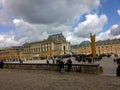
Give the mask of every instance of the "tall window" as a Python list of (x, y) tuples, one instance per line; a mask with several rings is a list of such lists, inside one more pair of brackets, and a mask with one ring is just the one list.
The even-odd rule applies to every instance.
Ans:
[(65, 46), (63, 46), (63, 50), (65, 51)]
[(64, 54), (66, 54), (65, 51), (65, 46), (63, 46)]

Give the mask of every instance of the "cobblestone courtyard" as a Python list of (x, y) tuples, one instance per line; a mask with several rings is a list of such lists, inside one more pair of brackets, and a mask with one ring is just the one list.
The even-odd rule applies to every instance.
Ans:
[(8, 69), (0, 69), (0, 90), (120, 90), (120, 78), (115, 76), (98, 75), (86, 74), (82, 74), (77, 72), (73, 72), (67, 73), (67, 72), (62, 75), (58, 72), (54, 71), (48, 71), (30, 70), (26, 70)]
[[(77, 72), (69, 72), (71, 73), (65, 72), (62, 76), (59, 72), (55, 71), (51, 71), (35, 70), (26, 70), (8, 69), (0, 69), (0, 90), (120, 90), (120, 77), (116, 77), (116, 71), (117, 65), (113, 60), (114, 57), (110, 58), (106, 58), (106, 57), (102, 59), (102, 61), (95, 63), (100, 63), (100, 64), (103, 68), (103, 73), (99, 75), (88, 74), (84, 74)], [(40, 62), (36, 60), (37, 64), (38, 63)], [(28, 61), (30, 63), (34, 62), (32, 60), (32, 62)], [(73, 61), (73, 63), (78, 63), (74, 61)], [(28, 62), (23, 62), (26, 63)], [(45, 64), (45, 61), (44, 62)]]

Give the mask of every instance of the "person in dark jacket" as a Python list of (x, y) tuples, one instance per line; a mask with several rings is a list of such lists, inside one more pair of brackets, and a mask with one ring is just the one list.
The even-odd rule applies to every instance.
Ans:
[(47, 60), (47, 64), (49, 65), (49, 60)]
[(0, 68), (3, 68), (4, 66), (4, 62), (2, 61), (0, 61)]
[(61, 74), (65, 73), (64, 72), (64, 62), (61, 60), (60, 59), (59, 66)]
[(117, 76), (119, 76), (120, 78), (120, 65), (119, 63), (116, 71)]
[(117, 61), (118, 66), (116, 70), (116, 75), (120, 77), (120, 58), (119, 58), (115, 61)]
[(67, 65), (68, 70), (66, 71), (70, 72), (71, 71), (72, 63), (71, 59), (69, 58), (67, 61), (66, 65)]

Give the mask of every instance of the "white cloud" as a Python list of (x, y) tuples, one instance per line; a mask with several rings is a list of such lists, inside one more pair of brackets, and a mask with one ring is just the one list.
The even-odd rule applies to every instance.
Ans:
[[(16, 34), (15, 40), (20, 42), (23, 43), (27, 41), (30, 42), (35, 41), (39, 41), (45, 39), (47, 39), (48, 35), (59, 33), (60, 33), (62, 32), (65, 36), (67, 40), (71, 42), (71, 44), (78, 44), (83, 41), (85, 40), (89, 40), (89, 32), (86, 37), (79, 36), (79, 37), (74, 34), (73, 32), (69, 32), (69, 31), (71, 27), (68, 25), (69, 26), (65, 25), (57, 26), (52, 25), (40, 24), (31, 24), (22, 20), (18, 19), (15, 19), (13, 22), (16, 27), (16, 31), (17, 35)], [(103, 17), (101, 14), (101, 20), (103, 20), (103, 22), (105, 21), (102, 19)], [(90, 19), (90, 21), (94, 19), (92, 16)], [(82, 31), (81, 36), (83, 32), (84, 34), (84, 31)]]
[(22, 20), (15, 19), (13, 22), (16, 27), (16, 32), (17, 36), (16, 34), (16, 39), (20, 41), (23, 40), (25, 40), (23, 42), (29, 41), (30, 42), (35, 41), (39, 41), (47, 38), (49, 36), (47, 35), (54, 34), (64, 32), (62, 33), (66, 35), (69, 31), (70, 30), (70, 26), (64, 25), (56, 26), (52, 25), (40, 24), (31, 24)]
[(120, 17), (120, 9), (118, 10), (117, 11), (117, 12)]
[(113, 25), (110, 29), (105, 32), (100, 33), (97, 37), (97, 40), (101, 40), (108, 39), (120, 38), (120, 24), (115, 24), (117, 25)]
[(105, 32), (101, 32), (96, 38), (97, 41), (100, 40), (112, 39), (112, 35), (110, 34), (110, 30), (109, 30)]
[(66, 39), (71, 42), (72, 45), (79, 44), (83, 41), (87, 41), (85, 40), (90, 41), (90, 38), (88, 38), (78, 37), (74, 35), (72, 33), (68, 36), (67, 37)]
[(88, 37), (90, 34), (91, 33), (95, 34), (101, 31), (103, 27), (107, 22), (107, 16), (106, 15), (102, 15), (98, 16), (97, 14), (89, 14), (88, 16), (87, 14), (85, 18), (87, 19), (84, 21), (79, 23), (78, 25), (74, 30), (74, 34), (79, 37)]
[(10, 31), (9, 34), (0, 34), (0, 47), (6, 47), (13, 46), (20, 45), (20, 42), (15, 40), (14, 36)]
[[(90, 28), (89, 29), (92, 31), (95, 29), (93, 28), (96, 28), (95, 31), (93, 32), (97, 32), (100, 31), (96, 29), (99, 29), (99, 28), (101, 29), (106, 22), (107, 21), (107, 17), (105, 15), (101, 15), (100, 17), (95, 14), (93, 15), (87, 15), (86, 18), (87, 18), (86, 21), (82, 22), (83, 24), (84, 22), (83, 27), (83, 28), (81, 29), (82, 31), (79, 31), (81, 36), (77, 36), (76, 33), (72, 32), (69, 32), (69, 31), (71, 27), (68, 25), (69, 26), (61, 24), (60, 26), (51, 25), (41, 24), (31, 24), (27, 22), (23, 21), (25, 20), (15, 19), (13, 22), (16, 27), (16, 31), (17, 35), (16, 34), (15, 40), (18, 41), (22, 42), (22, 43), (27, 41), (30, 42), (35, 41), (39, 41), (47, 38), (49, 36), (47, 35), (53, 34), (60, 33), (62, 32), (65, 36), (68, 41), (72, 43), (70, 44), (78, 44), (84, 40), (89, 40), (89, 33), (84, 30), (83, 31), (82, 29), (85, 28), (86, 27), (89, 25)], [(95, 23), (91, 24), (91, 26), (88, 24), (92, 23), (94, 19), (95, 21), (96, 19)], [(82, 38), (82, 36), (85, 32), (86, 34), (85, 38), (84, 35)]]

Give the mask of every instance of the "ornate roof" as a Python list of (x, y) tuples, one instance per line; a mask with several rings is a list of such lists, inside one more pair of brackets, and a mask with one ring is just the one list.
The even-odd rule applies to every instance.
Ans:
[[(109, 39), (107, 40), (100, 40), (96, 42), (96, 46), (105, 45), (116, 44), (120, 44), (120, 39), (110, 39), (112, 40)], [(91, 42), (89, 41), (84, 41), (80, 43), (79, 47), (87, 47), (91, 46)], [(71, 48), (78, 48), (78, 45), (72, 45)]]
[(49, 35), (48, 39), (51, 39), (62, 38), (64, 37), (62, 33), (58, 33), (60, 34)]

